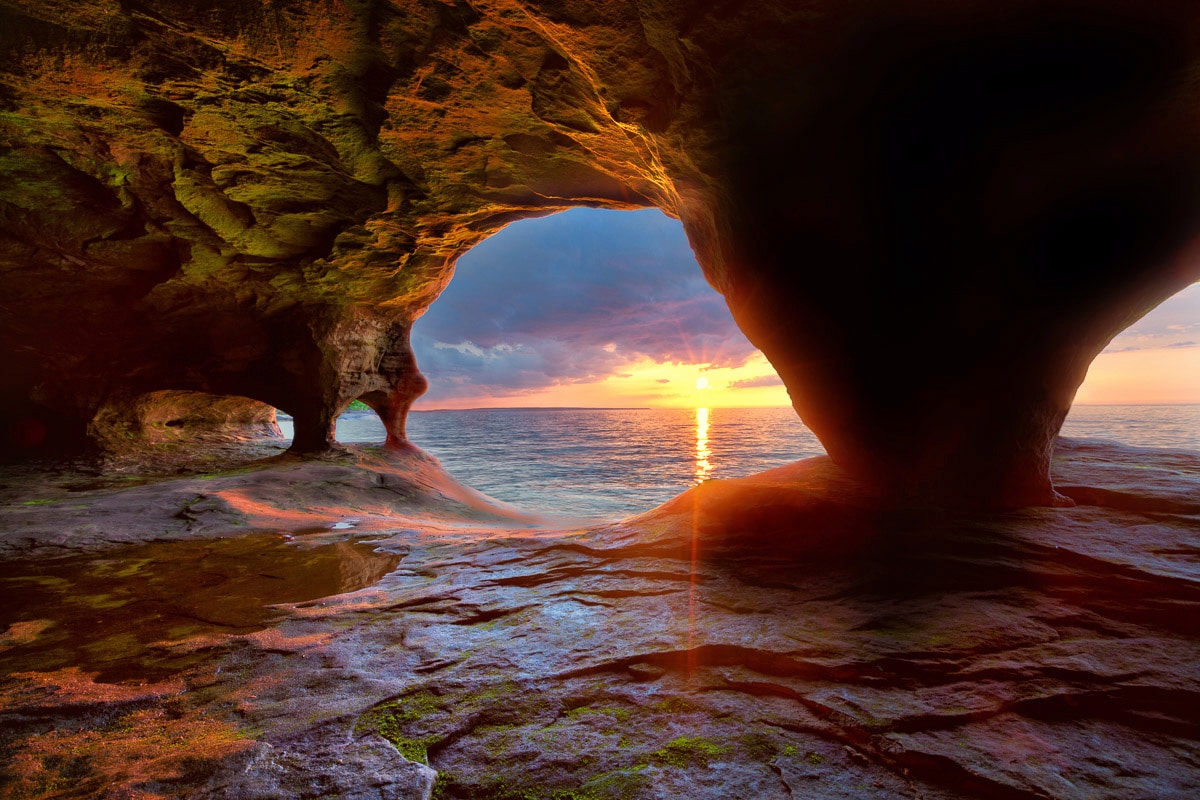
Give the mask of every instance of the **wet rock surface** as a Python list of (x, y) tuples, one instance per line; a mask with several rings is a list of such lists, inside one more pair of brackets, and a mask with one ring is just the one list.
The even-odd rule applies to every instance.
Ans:
[[(266, 528), (292, 535), (334, 530), (369, 532), (411, 522), (435, 529), (477, 523), (539, 522), (540, 518), (500, 504), (460, 484), (441, 470), (437, 460), (412, 447), (400, 451), (346, 448), (328, 453), (324, 459), (303, 459), (281, 452), (279, 445), (269, 440), (242, 447), (243, 466), (233, 470), (198, 473), (234, 446), (224, 441), (186, 460), (167, 460), (168, 474), (157, 459), (145, 465), (125, 459), (40, 464), (0, 468), (5, 480), (0, 489), (5, 535), (0, 538), (0, 556), (47, 556), (151, 541), (203, 538)], [(185, 477), (170, 475), (181, 468)]]
[[(1, 697), (5, 790), (16, 797), (261, 797), (624, 798), (686, 797), (959, 798), (1186, 798), (1200, 791), (1200, 516), (1193, 502), (1200, 484), (1200, 456), (1062, 441), (1054, 472), (1079, 506), (981, 515), (888, 507), (823, 458), (747, 478), (706, 483), (653, 511), (613, 525), (577, 528), (526, 519), (429, 517), (413, 505), (361, 518), (374, 548), (401, 558), (394, 570), (367, 588), (320, 599), (275, 601), (282, 616), (259, 627), (164, 642), (161, 646), (203, 655), (174, 675), (107, 683), (85, 665), (49, 671), (6, 669)], [(380, 489), (359, 476), (382, 469), (368, 463), (320, 465), (343, 473), (339, 503), (361, 502)], [(329, 497), (304, 498), (310, 487), (276, 503), (241, 512), (250, 524)], [(27, 621), (4, 634), (6, 664), (43, 633)], [(247, 474), (214, 478), (214, 495), (247, 493)], [(8, 549), (9, 564), (47, 551)], [(294, 537), (345, 538), (330, 522), (324, 532)], [(256, 473), (267, 487), (275, 466)], [(153, 730), (158, 745), (137, 744)]]

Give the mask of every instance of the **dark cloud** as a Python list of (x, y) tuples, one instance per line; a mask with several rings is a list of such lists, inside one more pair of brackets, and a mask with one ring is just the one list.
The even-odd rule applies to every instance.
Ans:
[(613, 374), (640, 358), (736, 366), (756, 352), (734, 324), (722, 297), (706, 283), (679, 223), (654, 210), (632, 212), (578, 209), (558, 215), (515, 223), (477, 246), (460, 260), (454, 278), (443, 295), (414, 326), (413, 341), (420, 367), (431, 380), (429, 400), (513, 394), (559, 384), (589, 381)]

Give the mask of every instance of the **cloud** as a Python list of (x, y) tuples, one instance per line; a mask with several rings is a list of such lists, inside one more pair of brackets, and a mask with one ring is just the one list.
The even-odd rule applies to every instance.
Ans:
[(429, 401), (485, 395), (508, 395), (550, 386), (591, 381), (615, 374), (646, 357), (658, 362), (710, 363), (716, 366), (738, 366), (757, 352), (735, 325), (721, 296), (705, 281), (679, 223), (654, 210), (631, 212), (578, 209), (553, 216), (515, 223), (477, 246), (460, 260), (448, 289), (413, 327), (413, 343), (420, 369), (430, 378)]
[(1155, 349), (1169, 349), (1193, 347), (1200, 345), (1200, 342), (1192, 340), (1164, 342), (1152, 339), (1144, 344), (1136, 344), (1120, 347), (1114, 347), (1111, 345), (1102, 352), (1109, 353), (1134, 352)]
[(485, 349), (468, 340), (464, 340), (457, 343), (452, 343), (437, 341), (431, 346), (438, 350), (453, 350), (463, 355), (486, 359), (503, 357), (515, 352), (520, 348), (505, 343), (501, 343)]
[(765, 387), (780, 386), (784, 385), (782, 380), (776, 375), (764, 375), (759, 377), (736, 381), (730, 384), (730, 389), (745, 389)]
[(1152, 311), (1114, 338), (1104, 352), (1111, 353), (1196, 346), (1200, 332), (1200, 282), (1188, 287), (1165, 301)]

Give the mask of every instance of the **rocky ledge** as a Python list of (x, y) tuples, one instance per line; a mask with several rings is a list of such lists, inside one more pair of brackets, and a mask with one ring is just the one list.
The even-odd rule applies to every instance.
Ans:
[(355, 451), (327, 461), (278, 460), (232, 473), (161, 480), (125, 489), (43, 484), (39, 496), (0, 507), (7, 631), (0, 635), (0, 792), (12, 797), (507, 798), (1185, 798), (1200, 792), (1200, 456), (1060, 441), (1055, 480), (1079, 505), (980, 515), (889, 507), (823, 457), (743, 479), (706, 483), (639, 517), (589, 528), (520, 515), (456, 485), (419, 451)]

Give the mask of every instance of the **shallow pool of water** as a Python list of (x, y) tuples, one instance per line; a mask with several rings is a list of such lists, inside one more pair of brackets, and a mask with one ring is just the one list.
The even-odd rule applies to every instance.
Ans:
[(40, 561), (0, 563), (0, 676), (29, 671), (46, 672), (74, 666), (106, 683), (132, 683), (161, 680), (206, 658), (205, 648), (180, 647), (177, 643), (206, 636), (250, 633), (263, 628), (285, 613), (272, 605), (302, 602), (366, 588), (396, 568), (403, 556), (378, 551), (370, 541), (341, 541), (312, 545), (279, 533), (267, 532), (217, 540), (149, 543), (99, 553)]

